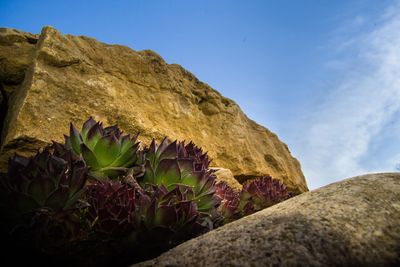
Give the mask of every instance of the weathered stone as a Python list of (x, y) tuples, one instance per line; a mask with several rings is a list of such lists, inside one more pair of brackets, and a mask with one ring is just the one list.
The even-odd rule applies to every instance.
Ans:
[(19, 88), (24, 79), (26, 70), (32, 65), (35, 51), (35, 47), (39, 36), (33, 34), (20, 31), (14, 29), (0, 28), (0, 133), (1, 133), (8, 106), (8, 102), (11, 94)]
[(90, 116), (107, 124), (117, 124), (126, 132), (135, 133), (140, 130), (140, 138), (147, 145), (152, 137), (160, 139), (167, 134), (171, 139), (192, 140), (209, 153), (213, 165), (229, 169), (237, 177), (260, 175), (270, 175), (283, 181), (288, 187), (298, 192), (308, 191), (307, 186), (298, 161), (292, 157), (287, 147), (273, 133), (249, 119), (233, 101), (222, 96), (179, 65), (166, 63), (160, 56), (151, 51), (134, 51), (130, 48), (118, 45), (108, 45), (91, 38), (63, 35), (53, 28), (45, 27), (39, 38), (32, 67), (28, 69), (22, 86), (10, 103), (3, 132), (2, 153), (0, 160), (0, 170), (5, 168), (7, 158), (15, 151), (23, 151), (25, 147), (15, 147), (14, 143), (30, 143), (29, 151), (53, 140), (62, 142), (63, 134), (67, 134), (69, 122), (80, 125)]
[(335, 183), (311, 192), (307, 192), (281, 203), (222, 227), (197, 238), (189, 241), (163, 254), (156, 259), (134, 265), (135, 267), (156, 266), (264, 266), (400, 266), (400, 173), (386, 173), (361, 176)]
[(242, 189), (242, 185), (237, 181), (233, 175), (233, 174), (229, 169), (214, 167), (213, 170), (215, 170), (215, 174), (217, 178), (216, 180), (226, 182), (229, 186), (238, 191), (239, 191)]
[(14, 29), (0, 28), (0, 81), (2, 84), (7, 86), (7, 93), (10, 94), (12, 90), (12, 86), (15, 85), (21, 84), (24, 79), (25, 73), (28, 67), (32, 65), (35, 49), (35, 45), (38, 39), (38, 35), (22, 32)]

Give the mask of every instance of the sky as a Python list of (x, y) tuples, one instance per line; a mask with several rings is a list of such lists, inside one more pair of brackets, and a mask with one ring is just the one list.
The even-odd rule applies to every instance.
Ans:
[(201, 80), (236, 102), (249, 117), (277, 134), (300, 162), (310, 190), (345, 178), (373, 172), (395, 171), (400, 165), (400, 0), (349, 0), (321, 1), (317, 0), (213, 1), (174, 1), (170, 0), (92, 1), (40, 1), (0, 0), (0, 27), (9, 27), (38, 34), (43, 26), (51, 25), (63, 33), (90, 36), (107, 43), (126, 45), (136, 50), (151, 49), (161, 55), (167, 62), (180, 64), (194, 74)]

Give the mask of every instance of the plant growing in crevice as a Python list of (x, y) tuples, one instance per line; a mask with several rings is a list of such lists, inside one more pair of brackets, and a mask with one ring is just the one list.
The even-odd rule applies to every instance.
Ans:
[(90, 117), (83, 125), (80, 133), (71, 123), (69, 136), (65, 136), (65, 144), (54, 142), (50, 150), (46, 149), (31, 157), (15, 156), (9, 160), (8, 174), (0, 174), (0, 210), (3, 216), (1, 223), (4, 238), (13, 239), (17, 245), (27, 251), (37, 251), (46, 256), (51, 255), (56, 265), (71, 264), (75, 258), (84, 266), (126, 265), (131, 261), (148, 259), (188, 239), (288, 198), (290, 195), (284, 185), (270, 177), (259, 177), (244, 184), (240, 192), (234, 190), (225, 183), (216, 183), (215, 173), (209, 167), (211, 161), (206, 153), (192, 142), (188, 143), (175, 141), (164, 138), (160, 144), (153, 139), (149, 147), (141, 148), (136, 136), (124, 135), (117, 126), (105, 127)]
[(101, 239), (116, 239), (129, 234), (133, 231), (134, 226), (133, 221), (133, 214), (135, 213), (136, 199), (135, 201), (136, 194), (135, 189), (128, 184), (118, 181), (107, 181), (105, 182), (97, 182), (87, 186), (86, 195), (86, 201), (88, 202), (89, 206), (87, 214), (87, 218), (91, 226), (91, 230)]
[(221, 181), (217, 183), (216, 188), (216, 194), (221, 200), (221, 204), (218, 209), (223, 217), (223, 223), (227, 223), (237, 219), (241, 216), (240, 215), (238, 209), (239, 204), (240, 200), (240, 192), (230, 187), (226, 182)]
[(243, 215), (247, 215), (268, 207), (278, 203), (287, 199), (291, 196), (286, 186), (280, 181), (269, 176), (263, 176), (261, 177), (257, 177), (251, 180), (246, 181), (243, 185), (243, 188), (240, 194), (240, 200), (239, 209)]
[[(136, 178), (141, 189), (139, 210), (136, 214), (136, 222), (140, 229), (138, 237), (143, 244), (153, 243), (149, 246), (159, 246), (164, 249), (190, 238), (213, 229), (221, 218), (217, 208), (221, 201), (215, 194), (215, 174), (208, 168), (210, 161), (205, 153), (191, 142), (187, 145), (183, 142), (171, 142), (165, 137), (159, 146), (154, 139), (150, 146), (144, 150), (145, 156), (145, 171), (143, 176)], [(145, 238), (152, 235), (152, 238)]]
[(2, 176), (0, 182), (0, 211), (2, 215), (2, 235), (6, 240), (10, 240), (18, 246), (26, 250), (47, 254), (62, 254), (68, 251), (76, 243), (85, 238), (86, 233), (81, 227), (81, 211), (87, 206), (81, 199), (84, 193), (87, 176), (87, 168), (83, 160), (75, 159), (67, 152), (64, 159), (55, 156), (46, 149), (29, 158), (16, 155), (9, 160), (8, 173)]
[(73, 159), (72, 155), (67, 153), (66, 160), (55, 156), (46, 149), (32, 157), (28, 158), (16, 155), (9, 160), (8, 171), (7, 175), (1, 180), (0, 190), (2, 191), (3, 199), (1, 207), (4, 211), (3, 215), (6, 214), (13, 220), (23, 220), (24, 216), (40, 209), (48, 209), (54, 211), (73, 209), (79, 204), (79, 200), (84, 191), (84, 187), (87, 177), (87, 168), (84, 161)]
[(145, 150), (145, 172), (143, 177), (139, 178), (139, 183), (143, 186), (149, 184), (159, 186), (163, 185), (168, 191), (171, 191), (180, 185), (189, 186), (192, 190), (189, 199), (195, 202), (199, 211), (211, 218), (219, 201), (215, 196), (215, 176), (212, 170), (208, 169), (209, 162), (207, 154), (202, 154), (201, 150), (191, 143), (185, 146), (184, 142), (170, 142), (166, 137), (158, 147), (154, 139), (149, 148)]
[(288, 190), (286, 186), (278, 180), (272, 178), (268, 176), (261, 176), (246, 181), (243, 185), (242, 191), (238, 192), (233, 189), (227, 184), (223, 182), (219, 182), (217, 185), (217, 189), (216, 193), (221, 199), (222, 203), (219, 209), (224, 218), (224, 223), (226, 223), (239, 218), (256, 212), (290, 198), (292, 195)]

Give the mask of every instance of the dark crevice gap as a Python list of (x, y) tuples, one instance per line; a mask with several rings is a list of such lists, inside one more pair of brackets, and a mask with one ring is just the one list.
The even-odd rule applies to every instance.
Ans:
[[(0, 83), (0, 90), (2, 101), (2, 102), (0, 106), (0, 141), (4, 139), (3, 138), (3, 132), (4, 124), (8, 108), (8, 99), (7, 95), (5, 91), (2, 83)], [(1, 143), (1, 141), (0, 143), (0, 149), (2, 145)]]

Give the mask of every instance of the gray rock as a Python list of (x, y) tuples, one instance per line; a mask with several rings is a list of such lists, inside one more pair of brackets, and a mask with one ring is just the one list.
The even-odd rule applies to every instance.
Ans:
[(152, 266), (400, 266), (400, 173), (385, 173), (360, 176), (329, 185), (311, 192), (307, 192), (279, 204), (227, 225), (195, 239), (190, 240), (152, 260), (133, 265), (137, 267)]

